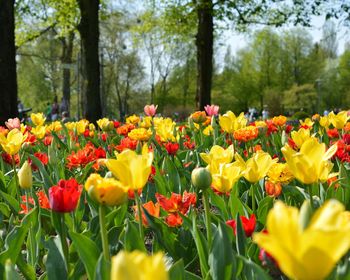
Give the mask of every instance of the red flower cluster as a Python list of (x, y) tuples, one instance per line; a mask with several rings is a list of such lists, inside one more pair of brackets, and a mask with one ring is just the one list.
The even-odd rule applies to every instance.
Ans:
[(125, 124), (123, 125), (118, 127), (117, 129), (117, 133), (120, 135), (128, 136), (127, 135), (128, 133), (136, 127), (132, 124)]
[[(44, 191), (38, 191), (36, 194), (38, 198), (39, 206), (44, 209), (50, 209), (50, 206), (49, 201)], [(22, 204), (21, 202), (20, 206), (22, 210), (18, 213), (21, 214), (26, 214), (31, 210), (26, 208), (26, 196), (21, 196)], [(33, 198), (32, 197), (28, 197), (28, 203), (32, 206), (36, 205), (35, 204), (35, 202)]]
[(47, 136), (45, 136), (45, 138), (43, 140), (44, 145), (47, 146), (51, 145), (53, 138), (53, 136), (49, 135)]
[(343, 136), (343, 139), (339, 140), (336, 142), (337, 146), (337, 150), (334, 156), (334, 157), (338, 158), (341, 162), (350, 162), (350, 144), (348, 144), (343, 140), (344, 138)]
[(134, 140), (128, 137), (126, 137), (121, 140), (120, 144), (115, 147), (117, 151), (121, 152), (125, 149), (128, 149), (135, 150), (137, 146), (137, 140)]
[(181, 194), (172, 193), (170, 198), (166, 198), (166, 197), (160, 194), (156, 193), (155, 195), (157, 200), (159, 204), (168, 214), (165, 220), (168, 225), (172, 227), (178, 226), (182, 224), (182, 219), (179, 213), (185, 215), (188, 211), (191, 205), (195, 206), (196, 202), (196, 197), (195, 193), (189, 193), (185, 191), (182, 197)]
[[(34, 156), (40, 160), (43, 164), (43, 165), (47, 165), (48, 163), (48, 157), (46, 153), (45, 153), (38, 152), (34, 153)], [(33, 171), (37, 171), (38, 169), (38, 167), (33, 163), (31, 159), (28, 159), (29, 164), (30, 164)]]
[[(254, 214), (252, 214), (249, 219), (244, 216), (240, 216), (243, 228), (247, 237), (250, 237), (253, 233), (255, 229), (256, 223), (256, 218)], [(236, 226), (236, 220), (229, 220), (225, 223), (228, 225), (232, 228), (235, 235), (236, 235), (237, 231)]]
[(83, 149), (79, 150), (75, 153), (74, 151), (69, 155), (67, 157), (67, 166), (69, 169), (86, 166), (87, 164), (101, 158), (106, 158), (106, 154), (105, 150), (101, 147), (97, 148), (90, 142), (86, 144), (86, 145)]
[(82, 186), (78, 184), (75, 178), (72, 178), (68, 180), (60, 180), (57, 185), (53, 186), (49, 189), (49, 202), (51, 209), (57, 212), (63, 213), (70, 212), (74, 211), (77, 206), (80, 196), (82, 190)]
[(164, 146), (167, 151), (169, 155), (176, 155), (177, 152), (179, 148), (179, 144), (177, 143), (167, 142), (169, 143), (164, 144)]
[(191, 138), (187, 135), (185, 135), (185, 139), (187, 140), (183, 143), (184, 147), (186, 147), (186, 148), (191, 150), (195, 148), (195, 143), (191, 141)]
[(14, 164), (13, 163), (13, 159), (15, 161), (15, 165), (18, 166), (20, 162), (20, 159), (18, 154), (15, 154), (12, 159), (11, 155), (5, 152), (2, 152), (1, 155), (4, 162), (10, 165)]
[(334, 129), (329, 129), (327, 130), (327, 134), (329, 138), (339, 138), (339, 133), (337, 128), (332, 128)]
[(267, 128), (267, 134), (268, 136), (273, 133), (277, 132), (278, 130), (277, 126), (271, 121), (273, 120), (266, 120)]

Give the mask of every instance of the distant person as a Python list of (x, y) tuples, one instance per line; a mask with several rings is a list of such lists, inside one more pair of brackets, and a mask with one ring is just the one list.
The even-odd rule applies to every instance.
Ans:
[(62, 114), (62, 122), (65, 123), (69, 122), (70, 120), (69, 119), (69, 115), (67, 111), (63, 111)]
[(56, 121), (58, 119), (59, 113), (59, 107), (57, 99), (57, 96), (55, 96), (54, 99), (51, 109), (51, 119), (52, 121)]
[(18, 99), (17, 104), (19, 114), (20, 113), (22, 113), (24, 109), (24, 105), (22, 104), (21, 100)]
[(68, 114), (69, 116), (68, 109), (68, 100), (66, 98), (62, 97), (60, 105), (60, 111), (63, 115), (64, 112)]
[(267, 110), (264, 108), (262, 112), (262, 118), (264, 121), (268, 119), (268, 115), (269, 115)]
[(328, 116), (329, 112), (326, 108), (323, 113), (324, 116)]
[(51, 105), (48, 101), (47, 103), (47, 106), (45, 111), (46, 119), (47, 121), (51, 121), (51, 117), (52, 111), (51, 113), (52, 109)]

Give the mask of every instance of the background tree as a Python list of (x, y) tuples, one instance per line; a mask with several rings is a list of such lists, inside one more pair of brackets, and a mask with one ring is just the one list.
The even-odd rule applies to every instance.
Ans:
[(84, 99), (85, 107), (84, 116), (91, 121), (95, 121), (102, 117), (101, 101), (100, 96), (100, 75), (99, 52), (98, 45), (99, 47), (99, 7), (100, 3), (99, 0), (78, 0), (78, 3), (81, 15), (81, 20), (78, 26), (78, 29), (81, 37), (82, 45), (83, 68), (84, 86)]
[(15, 0), (0, 0), (0, 71), (0, 120), (0, 124), (4, 124), (7, 119), (18, 115), (17, 106), (17, 86), (16, 65), (15, 34)]

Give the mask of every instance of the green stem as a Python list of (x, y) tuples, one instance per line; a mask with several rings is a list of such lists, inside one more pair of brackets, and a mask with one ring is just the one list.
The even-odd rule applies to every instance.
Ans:
[[(30, 263), (32, 267), (35, 267), (35, 242), (33, 230), (32, 225), (30, 225), (29, 232), (29, 237), (28, 237), (30, 241), (29, 256)], [(25, 190), (26, 200), (26, 207), (28, 212), (30, 211), (29, 206), (29, 199), (28, 190)]]
[(311, 208), (314, 209), (313, 195), (312, 192), (313, 184), (309, 184), (311, 185), (308, 185), (307, 189), (308, 187), (308, 190), (309, 196)]
[(18, 175), (16, 167), (16, 165), (14, 157), (12, 155), (12, 165), (14, 173), (16, 188), (16, 192), (18, 197), (17, 198), (19, 202), (20, 200), (21, 193), (20, 189)]
[(254, 183), (251, 187), (252, 204), (252, 210), (255, 214), (256, 207), (255, 192), (255, 185)]
[(205, 213), (205, 218), (206, 222), (207, 234), (208, 248), (211, 248), (212, 238), (211, 224), (210, 213), (209, 201), (208, 194), (207, 190), (204, 190), (203, 193), (203, 198), (202, 196), (203, 202)]
[(65, 213), (59, 213), (60, 217), (61, 228), (60, 233), (60, 237), (62, 248), (64, 255), (66, 263), (67, 271), (69, 275), (69, 251), (67, 241), (67, 235), (65, 223), (64, 218)]
[(101, 204), (99, 208), (99, 215), (100, 227), (100, 231), (102, 243), (104, 257), (106, 261), (110, 261), (109, 245), (105, 219), (105, 206)]
[(137, 190), (134, 190), (135, 202), (136, 200), (138, 214), (139, 218), (139, 230), (140, 236), (142, 240), (143, 242), (144, 240), (144, 235), (143, 231), (142, 218), (141, 205), (140, 198), (138, 194)]

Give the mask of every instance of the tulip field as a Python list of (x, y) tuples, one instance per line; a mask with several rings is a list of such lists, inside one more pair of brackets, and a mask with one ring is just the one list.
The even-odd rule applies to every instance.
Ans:
[(46, 122), (43, 113), (33, 113), (25, 124), (16, 118), (8, 120), (0, 129), (0, 279), (110, 279), (115, 280), (218, 279), (295, 279), (299, 280), (350, 279), (350, 112), (330, 113), (326, 116), (314, 115), (302, 120), (291, 120), (284, 116), (249, 122), (242, 113), (220, 112), (217, 105), (206, 106), (205, 110), (192, 113), (187, 119), (178, 121), (156, 114), (157, 106), (147, 104), (143, 114), (127, 116), (125, 122), (104, 118), (93, 123), (84, 119), (72, 122)]

